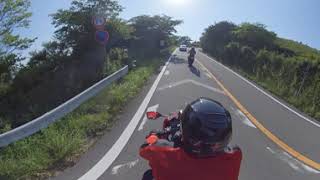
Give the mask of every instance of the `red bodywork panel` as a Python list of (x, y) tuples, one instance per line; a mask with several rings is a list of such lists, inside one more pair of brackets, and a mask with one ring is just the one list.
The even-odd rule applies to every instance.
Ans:
[(239, 175), (241, 161), (242, 159), (242, 153), (240, 149), (237, 149), (232, 152), (227, 152), (214, 157), (202, 158), (191, 157), (191, 156), (184, 152), (184, 150), (180, 148), (167, 147), (148, 145), (140, 150), (140, 156), (149, 161), (149, 165), (151, 166), (153, 175), (156, 180), (220, 180), (237, 180)]

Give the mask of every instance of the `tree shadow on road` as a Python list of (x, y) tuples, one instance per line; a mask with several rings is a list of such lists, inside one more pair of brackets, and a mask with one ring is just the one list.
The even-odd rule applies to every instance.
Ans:
[(189, 66), (189, 70), (194, 74), (199, 77), (201, 76), (200, 70), (193, 66)]

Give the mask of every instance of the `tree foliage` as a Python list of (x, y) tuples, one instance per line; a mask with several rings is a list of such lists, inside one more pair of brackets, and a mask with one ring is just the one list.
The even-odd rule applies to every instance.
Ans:
[(231, 33), (235, 30), (236, 26), (236, 25), (230, 22), (224, 21), (217, 23), (214, 25), (208, 27), (202, 35), (200, 39), (201, 46), (204, 50), (209, 52), (212, 53), (222, 55), (224, 48), (233, 38), (233, 33)]
[(129, 48), (130, 43), (129, 45), (131, 39), (132, 39), (134, 31), (134, 28), (128, 24), (125, 20), (117, 18), (113, 19), (109, 19), (107, 24), (106, 27), (110, 35), (110, 38), (106, 48), (107, 48), (107, 50), (111, 49), (112, 47), (116, 47)]
[(277, 37), (276, 33), (267, 30), (265, 26), (261, 24), (256, 24), (244, 23), (237, 26), (231, 23), (225, 22), (221, 22), (207, 28), (201, 38), (201, 45), (204, 51), (212, 55), (222, 62), (230, 66), (239, 70), (257, 81), (270, 90), (303, 110), (316, 118), (320, 120), (320, 106), (318, 106), (320, 102), (320, 55), (319, 51), (297, 42)]
[(66, 10), (59, 9), (57, 13), (52, 15), (53, 19), (52, 23), (57, 29), (55, 32), (55, 37), (59, 42), (64, 44), (64, 46), (68, 47), (74, 51), (74, 54), (81, 54), (82, 49), (89, 49), (96, 46), (93, 35), (96, 29), (92, 25), (92, 18), (97, 17), (101, 17), (109, 19), (113, 19), (117, 17), (122, 10), (122, 8), (117, 1), (111, 0), (83, 0), (79, 1), (73, 0), (70, 8)]
[(181, 36), (181, 38), (180, 36), (178, 40), (179, 44), (183, 44), (189, 46), (191, 46), (192, 42), (192, 39), (190, 37), (186, 36)]
[(35, 39), (24, 38), (15, 32), (17, 29), (26, 28), (29, 26), (29, 18), (32, 14), (28, 11), (30, 6), (30, 0), (0, 0), (0, 96), (6, 92), (5, 87), (9, 86), (13, 78), (16, 71), (16, 63), (23, 58), (18, 52), (29, 47), (34, 40)]
[(15, 30), (18, 28), (25, 28), (29, 26), (29, 18), (31, 14), (28, 10), (30, 6), (30, 2), (27, 0), (1, 0), (0, 3), (0, 55), (12, 54), (16, 50), (22, 50), (28, 48), (32, 40), (27, 38), (23, 38), (13, 32)]
[(267, 30), (265, 25), (257, 23), (256, 24), (244, 23), (243, 23), (233, 31), (233, 33), (237, 41), (243, 44), (251, 47), (257, 50), (257, 49), (261, 49), (265, 48), (267, 49), (271, 49), (275, 46), (274, 42), (276, 38), (276, 34), (273, 32)]
[(160, 52), (159, 50), (165, 47), (160, 47), (160, 41), (164, 41), (166, 47), (170, 46), (171, 42), (171, 38), (175, 35), (172, 34), (176, 32), (175, 27), (183, 22), (179, 20), (175, 20), (171, 17), (165, 15), (161, 16), (157, 15), (154, 16), (142, 15), (133, 18), (129, 20), (130, 25), (134, 28), (134, 38), (131, 42), (131, 48), (135, 49), (135, 51), (139, 53), (144, 55), (148, 55), (155, 54)]
[[(161, 51), (174, 43), (176, 38), (172, 33), (176, 32), (175, 26), (181, 23), (181, 21), (175, 20), (168, 16), (141, 16), (135, 17), (128, 21), (122, 19), (117, 16), (123, 10), (116, 0), (72, 0), (70, 9), (59, 10), (52, 15), (52, 23), (56, 29), (53, 40), (43, 44), (43, 48), (30, 53), (30, 58), (27, 64), (22, 66), (18, 72), (11, 79), (11, 83), (7, 85), (6, 91), (1, 94), (4, 87), (0, 85), (1, 107), (0, 118), (4, 117), (9, 120), (11, 127), (16, 127), (50, 110), (90, 86), (94, 83), (117, 70), (125, 64), (131, 64), (130, 59), (134, 57), (139, 60), (159, 56)], [(94, 37), (96, 29), (91, 22), (93, 17), (101, 17), (106, 19), (106, 23), (104, 29), (108, 31), (110, 35), (107, 45), (103, 46), (95, 41)], [(160, 47), (160, 41), (165, 41), (165, 47)], [(25, 18), (22, 24), (27, 26), (28, 22)], [(24, 6), (29, 6), (29, 2), (26, 0)], [(1, 72), (5, 63), (0, 64)], [(0, 131), (3, 125), (0, 122)], [(24, 15), (29, 18), (29, 13)]]

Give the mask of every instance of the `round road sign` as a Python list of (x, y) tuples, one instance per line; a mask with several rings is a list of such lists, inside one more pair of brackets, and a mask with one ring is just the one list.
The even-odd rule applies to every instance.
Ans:
[(103, 45), (106, 45), (108, 41), (109, 37), (109, 33), (106, 31), (102, 31), (98, 30), (97, 32), (96, 30), (95, 37), (96, 41)]
[(105, 18), (99, 17), (94, 17), (93, 20), (93, 24), (97, 30), (98, 28), (99, 30), (104, 28), (105, 22)]

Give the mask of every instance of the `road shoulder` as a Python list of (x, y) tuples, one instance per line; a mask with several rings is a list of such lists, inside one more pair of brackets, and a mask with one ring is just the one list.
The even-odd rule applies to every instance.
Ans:
[(134, 98), (129, 101), (125, 107), (123, 107), (123, 111), (118, 115), (117, 119), (113, 125), (111, 130), (106, 130), (103, 136), (99, 138), (93, 146), (85, 153), (81, 157), (77, 163), (72, 167), (68, 168), (61, 172), (56, 177), (48, 178), (54, 180), (77, 179), (87, 172), (92, 167), (104, 156), (113, 145), (126, 127), (136, 112), (138, 108), (137, 104), (141, 104), (147, 94), (153, 83), (157, 77), (157, 74), (153, 74), (145, 84), (138, 95)]

